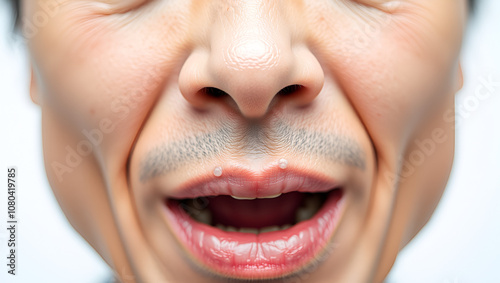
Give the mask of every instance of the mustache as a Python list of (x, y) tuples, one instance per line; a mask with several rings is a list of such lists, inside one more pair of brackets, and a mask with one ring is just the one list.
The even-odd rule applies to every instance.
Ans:
[[(268, 140), (270, 135), (279, 148), (284, 148), (297, 154), (312, 155), (330, 162), (357, 168), (364, 171), (366, 166), (366, 155), (361, 146), (357, 141), (349, 137), (333, 133), (322, 132), (304, 128), (295, 128), (283, 122), (278, 122), (275, 127), (268, 129), (269, 133), (265, 134), (261, 126), (254, 125), (249, 127), (243, 140), (245, 145), (237, 148), (250, 150), (258, 148), (266, 148), (268, 152), (270, 147), (264, 143)], [(205, 160), (222, 154), (230, 148), (234, 148), (234, 133), (231, 127), (222, 127), (215, 131), (191, 136), (184, 139), (165, 143), (155, 147), (146, 154), (140, 165), (140, 181), (144, 183), (154, 178), (167, 174), (184, 166)], [(238, 138), (238, 143), (242, 143), (242, 139)]]

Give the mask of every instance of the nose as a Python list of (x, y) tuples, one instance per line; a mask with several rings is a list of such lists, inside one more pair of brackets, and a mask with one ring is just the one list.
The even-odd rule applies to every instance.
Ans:
[(199, 24), (204, 26), (197, 42), (181, 68), (178, 81), (180, 90), (184, 98), (195, 108), (206, 110), (221, 104), (237, 110), (246, 118), (259, 118), (265, 116), (272, 108), (281, 103), (299, 107), (308, 105), (315, 99), (323, 87), (324, 75), (321, 65), (307, 45), (305, 40), (300, 40), (301, 31), (296, 26), (287, 24), (291, 19), (286, 19), (285, 9), (269, 6), (284, 5), (289, 1), (238, 1), (230, 7), (218, 7), (216, 12), (212, 10), (211, 15), (217, 15), (212, 18), (208, 16)]

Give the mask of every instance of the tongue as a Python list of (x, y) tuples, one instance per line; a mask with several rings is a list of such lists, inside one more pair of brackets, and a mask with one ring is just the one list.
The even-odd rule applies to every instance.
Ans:
[(279, 197), (270, 199), (237, 200), (229, 196), (220, 196), (209, 198), (209, 208), (211, 211), (214, 224), (220, 224), (237, 228), (245, 227), (250, 228), (261, 228), (271, 226), (280, 226), (288, 224), (294, 224), (295, 220), (295, 213), (303, 201), (304, 194), (297, 192), (285, 193)]

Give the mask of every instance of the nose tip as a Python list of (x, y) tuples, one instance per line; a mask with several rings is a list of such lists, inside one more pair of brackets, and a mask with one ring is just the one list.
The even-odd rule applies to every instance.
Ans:
[(274, 106), (281, 102), (291, 105), (302, 106), (312, 102), (322, 89), (324, 77), (322, 69), (316, 58), (305, 44), (292, 44), (291, 33), (273, 31), (270, 26), (267, 30), (261, 26), (258, 32), (245, 32), (241, 30), (231, 32), (227, 26), (218, 30), (214, 30), (209, 39), (210, 45), (206, 47), (195, 48), (184, 63), (179, 76), (179, 88), (185, 99), (193, 106), (200, 109), (208, 109), (217, 104), (223, 104), (236, 108), (241, 115), (247, 118), (261, 118), (271, 111)]

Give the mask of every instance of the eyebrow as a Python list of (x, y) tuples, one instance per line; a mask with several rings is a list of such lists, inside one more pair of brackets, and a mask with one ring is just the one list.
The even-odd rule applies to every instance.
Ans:
[[(359, 144), (353, 138), (332, 133), (327, 133), (301, 128), (294, 128), (280, 121), (269, 133), (264, 134), (261, 128), (253, 127), (248, 131), (243, 139), (238, 138), (239, 142), (246, 142), (248, 146), (242, 148), (254, 154), (259, 151), (263, 154), (268, 151), (270, 146), (266, 146), (265, 139), (272, 139), (272, 143), (281, 148), (285, 147), (292, 152), (307, 155), (315, 155), (327, 161), (357, 168), (365, 171), (366, 163), (366, 155)], [(230, 127), (223, 127), (215, 131), (191, 136), (181, 140), (165, 143), (155, 147), (146, 154), (140, 165), (140, 179), (142, 183), (176, 170), (188, 164), (195, 164), (212, 157), (222, 154), (230, 148), (235, 134), (231, 132)]]
[[(14, 27), (17, 28), (19, 27), (20, 23), (20, 1), (22, 0), (9, 0), (10, 4), (12, 8), (14, 21)], [(470, 12), (473, 13), (476, 7), (476, 4), (477, 0), (467, 0)]]

